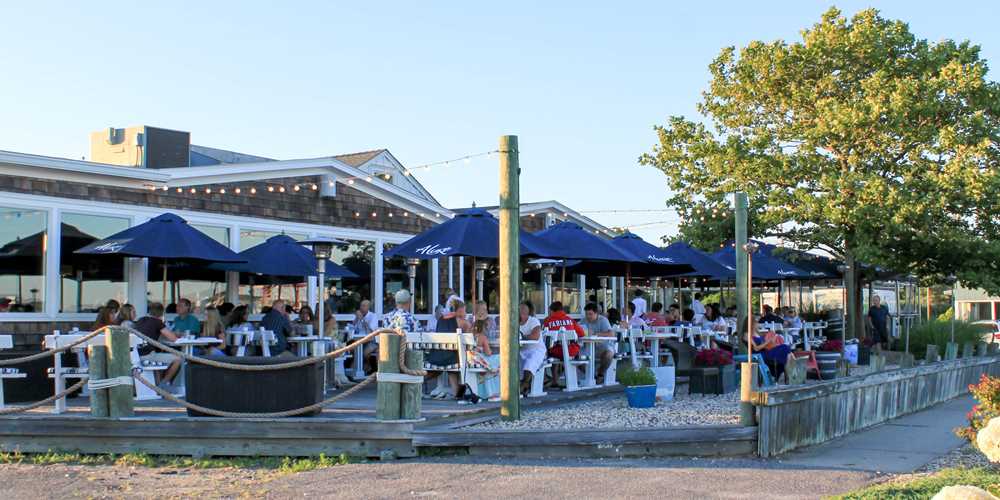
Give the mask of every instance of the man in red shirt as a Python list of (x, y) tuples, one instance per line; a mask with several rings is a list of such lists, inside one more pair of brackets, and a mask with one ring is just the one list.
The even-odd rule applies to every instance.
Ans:
[[(585, 333), (582, 327), (574, 320), (563, 311), (563, 304), (559, 301), (554, 301), (549, 308), (550, 313), (543, 322), (543, 330), (550, 331), (557, 331), (562, 329), (575, 331), (577, 337), (584, 337)], [(561, 346), (559, 342), (555, 342), (549, 350), (548, 356), (561, 359), (563, 354)], [(578, 354), (580, 350), (579, 344), (573, 341), (569, 344), (568, 349), (570, 356), (575, 358)]]

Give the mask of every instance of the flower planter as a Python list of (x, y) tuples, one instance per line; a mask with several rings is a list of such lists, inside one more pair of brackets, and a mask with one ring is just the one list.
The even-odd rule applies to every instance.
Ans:
[(625, 392), (628, 402), (630, 408), (650, 408), (655, 405), (656, 395), (656, 385), (644, 385), (642, 386), (631, 386), (625, 388)]
[(689, 394), (725, 394), (736, 389), (735, 365), (733, 364), (718, 366), (712, 366), (692, 367), (689, 379)]
[(823, 380), (832, 380), (837, 378), (837, 363), (840, 359), (842, 355), (838, 352), (830, 351), (817, 351), (816, 356), (817, 362), (821, 376)]

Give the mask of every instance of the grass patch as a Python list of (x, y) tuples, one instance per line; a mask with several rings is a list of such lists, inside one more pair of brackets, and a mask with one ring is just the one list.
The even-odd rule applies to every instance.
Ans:
[(348, 464), (353, 462), (347, 455), (331, 457), (322, 454), (316, 457), (220, 457), (198, 458), (185, 456), (153, 455), (142, 453), (112, 454), (84, 454), (68, 452), (52, 451), (44, 453), (24, 453), (16, 452), (0, 452), (0, 464), (22, 464), (45, 465), (61, 464), (72, 465), (104, 465), (161, 468), (187, 468), (204, 469), (227, 468), (262, 469), (271, 470), (282, 473), (296, 473)]
[(893, 481), (867, 487), (841, 496), (831, 497), (844, 500), (895, 499), (928, 499), (932, 497), (945, 486), (958, 485), (968, 485), (980, 487), (1000, 497), (1000, 472), (985, 468), (949, 468), (926, 476), (904, 481)]

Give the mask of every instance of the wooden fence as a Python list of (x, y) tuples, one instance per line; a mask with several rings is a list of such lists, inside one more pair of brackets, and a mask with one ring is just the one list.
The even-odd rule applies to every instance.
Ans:
[(968, 385), (977, 382), (982, 374), (1000, 375), (1000, 357), (992, 355), (984, 357), (972, 357), (931, 363), (911, 368), (893, 370), (862, 376), (854, 376), (807, 386), (789, 387), (783, 386), (754, 393), (758, 422), (758, 455), (765, 457), (772, 456), (803, 446), (821, 443), (852, 432), (910, 413), (924, 409), (968, 392)]

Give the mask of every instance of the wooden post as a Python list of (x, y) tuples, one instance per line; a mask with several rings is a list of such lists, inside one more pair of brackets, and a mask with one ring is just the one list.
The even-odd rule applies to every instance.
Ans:
[[(89, 368), (88, 368), (90, 380), (106, 379), (108, 371), (108, 347), (99, 345), (90, 345), (88, 348)], [(108, 389), (103, 389), (93, 390), (92, 388), (90, 398), (91, 415), (95, 417), (109, 417), (109, 398)]]
[[(131, 376), (130, 341), (130, 335), (127, 329), (119, 327), (110, 327), (105, 335), (105, 343), (107, 350), (107, 378)], [(109, 416), (115, 418), (130, 417), (134, 416), (134, 410), (133, 387), (120, 385), (108, 389), (108, 398)]]
[(938, 361), (938, 348), (936, 344), (928, 344), (926, 348), (925, 362), (930, 363)]
[(976, 345), (976, 356), (983, 357), (987, 355), (987, 348), (988, 344), (983, 341), (979, 341)]
[(752, 277), (750, 273), (750, 263), (745, 246), (748, 241), (748, 199), (746, 194), (742, 192), (735, 192), (734, 197), (735, 222), (736, 267), (737, 309), (737, 330), (747, 336), (747, 361), (741, 365), (741, 388), (740, 423), (744, 426), (755, 426), (755, 412), (752, 400), (757, 371), (757, 367), (753, 362), (753, 352), (749, 345), (752, 340), (751, 331), (750, 297), (752, 286)]
[(955, 360), (958, 356), (958, 344), (953, 342), (946, 343), (945, 360)]
[(499, 191), (499, 220), (500, 226), (499, 259), (500, 271), (499, 278), (500, 294), (499, 325), (500, 329), (501, 415), (504, 420), (518, 420), (520, 416), (519, 383), (520, 377), (519, 362), (519, 288), (521, 277), (519, 247), (520, 216), (519, 191), (519, 164), (517, 135), (500, 136), (499, 147), (500, 154)]
[[(401, 388), (399, 383), (379, 381), (377, 385), (376, 418), (380, 420), (400, 420), (401, 412), (400, 406), (401, 398)], [(382, 333), (379, 337), (378, 373), (399, 374), (399, 352), (401, 337), (393, 334)]]
[(975, 350), (974, 344), (971, 342), (964, 342), (962, 348), (962, 353), (961, 357), (964, 358), (973, 357)]
[[(418, 419), (421, 417), (422, 405), (422, 384), (403, 384), (401, 390), (401, 408), (400, 415), (402, 419)], [(419, 350), (407, 349), (405, 356), (406, 367), (410, 369), (417, 370), (423, 369), (424, 352)]]

